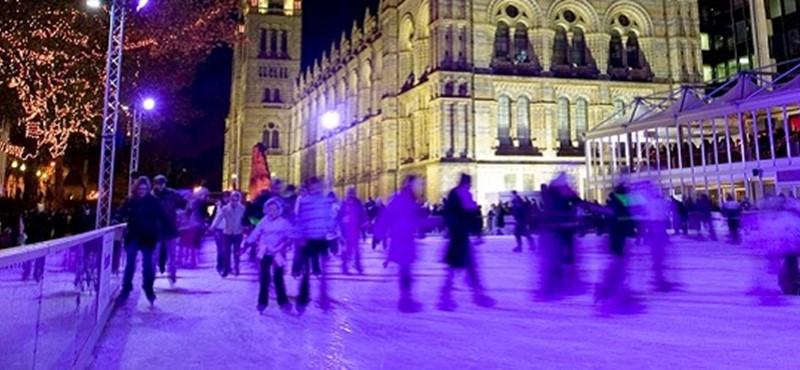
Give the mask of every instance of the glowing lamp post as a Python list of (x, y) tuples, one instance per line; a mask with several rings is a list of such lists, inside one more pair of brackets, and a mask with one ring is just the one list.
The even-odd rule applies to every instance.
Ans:
[(326, 160), (326, 179), (327, 191), (333, 191), (333, 186), (334, 170), (333, 163), (334, 157), (332, 140), (334, 131), (340, 125), (340, 117), (337, 111), (330, 111), (323, 114), (321, 118), (321, 124), (326, 133), (326, 153), (327, 151)]
[(133, 123), (131, 133), (131, 154), (129, 170), (129, 188), (128, 186), (129, 195), (132, 190), (133, 183), (135, 180), (134, 175), (138, 170), (140, 153), (141, 133), (141, 129), (144, 113), (154, 110), (156, 106), (156, 101), (152, 98), (145, 98), (141, 104), (141, 109), (133, 108)]
[(113, 184), (116, 143), (115, 138), (118, 126), (119, 112), (122, 107), (119, 100), (123, 54), (125, 17), (128, 9), (135, 4), (135, 10), (139, 11), (147, 4), (149, 0), (86, 0), (87, 7), (93, 9), (100, 9), (104, 3), (108, 5), (109, 17), (109, 39), (107, 53), (105, 77), (105, 90), (101, 139), (100, 167), (98, 183), (97, 210), (96, 227), (101, 228), (110, 225), (111, 217), (111, 208), (113, 197)]

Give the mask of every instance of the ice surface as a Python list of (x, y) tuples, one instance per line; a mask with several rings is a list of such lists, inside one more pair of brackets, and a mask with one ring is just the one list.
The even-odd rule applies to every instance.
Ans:
[[(256, 313), (256, 268), (248, 263), (241, 277), (221, 279), (214, 270), (213, 244), (206, 242), (203, 262), (197, 270), (180, 270), (177, 288), (169, 289), (165, 277), (156, 281), (158, 299), (153, 310), (139, 291), (117, 310), (97, 348), (93, 368), (100, 369), (501, 369), (550, 368), (799, 369), (798, 345), (800, 337), (800, 300), (791, 296), (776, 306), (762, 306), (756, 298), (746, 294), (763, 263), (750, 257), (746, 248), (680, 238), (673, 241), (670, 276), (684, 285), (679, 292), (655, 293), (650, 287), (649, 255), (645, 246), (632, 246), (630, 285), (641, 294), (645, 311), (633, 314), (599, 315), (590, 293), (554, 302), (535, 302), (532, 294), (537, 262), (533, 253), (512, 254), (513, 238), (492, 236), (478, 249), (482, 275), (489, 294), (499, 302), (494, 309), (475, 306), (461, 277), (454, 296), (459, 305), (455, 312), (437, 311), (436, 304), (445, 271), (439, 261), (444, 240), (435, 237), (423, 240), (422, 261), (416, 267), (415, 296), (426, 305), (422, 313), (402, 314), (397, 311), (398, 286), (393, 265), (383, 270), (384, 251), (375, 252), (364, 246), (366, 276), (342, 276), (336, 256), (331, 263), (331, 296), (336, 302), (328, 313), (312, 305), (303, 316), (282, 314), (273, 302), (263, 315)], [(590, 235), (579, 242), (584, 280), (595, 282), (607, 260), (602, 239)], [(298, 282), (287, 275), (290, 297), (294, 297)], [(777, 291), (776, 279), (768, 278), (769, 288)], [(318, 292), (312, 278), (312, 299)]]

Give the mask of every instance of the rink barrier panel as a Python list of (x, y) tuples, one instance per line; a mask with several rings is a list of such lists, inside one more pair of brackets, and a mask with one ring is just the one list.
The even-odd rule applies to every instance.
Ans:
[(57, 368), (83, 369), (89, 364), (94, 349), (112, 312), (113, 301), (121, 285), (122, 240), (126, 226), (122, 224), (59, 239), (0, 251), (0, 294), (3, 298), (0, 302), (0, 348), (4, 349), (0, 354), (0, 368), (16, 369)]

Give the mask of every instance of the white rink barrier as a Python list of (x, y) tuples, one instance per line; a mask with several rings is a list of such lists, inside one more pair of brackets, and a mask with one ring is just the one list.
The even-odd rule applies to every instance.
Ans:
[(121, 265), (122, 237), (126, 225), (119, 225), (64, 238), (0, 251), (0, 349), (0, 369), (76, 369), (86, 367), (96, 344), (111, 313), (113, 300), (121, 285)]

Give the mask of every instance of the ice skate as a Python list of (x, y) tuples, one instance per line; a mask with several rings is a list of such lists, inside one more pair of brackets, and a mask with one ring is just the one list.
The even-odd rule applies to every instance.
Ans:
[(520, 246), (516, 246), (518, 247), (515, 247), (512, 251), (516, 253), (520, 253), (522, 252), (522, 248)]
[(266, 304), (258, 304), (257, 307), (257, 312), (258, 310), (259, 314), (263, 314), (264, 310), (268, 307), (267, 306)]
[(177, 279), (175, 275), (170, 275), (169, 278), (169, 283), (171, 288), (175, 286)]
[(149, 290), (145, 292), (147, 300), (148, 300), (151, 306), (153, 306), (156, 299), (156, 296), (154, 292), (155, 291)]
[(417, 313), (422, 311), (422, 304), (410, 298), (401, 298), (398, 303), (398, 308), (400, 312), (407, 313)]
[(123, 304), (129, 299), (130, 295), (130, 291), (128, 290), (123, 290), (117, 298), (117, 304)]
[(479, 306), (481, 307), (490, 308), (494, 307), (496, 305), (496, 301), (492, 298), (486, 295), (481, 293), (482, 294), (476, 294), (473, 298), (474, 303)]
[(437, 304), (437, 308), (442, 311), (451, 312), (455, 311), (457, 307), (457, 305), (455, 301), (451, 299), (443, 299)]

